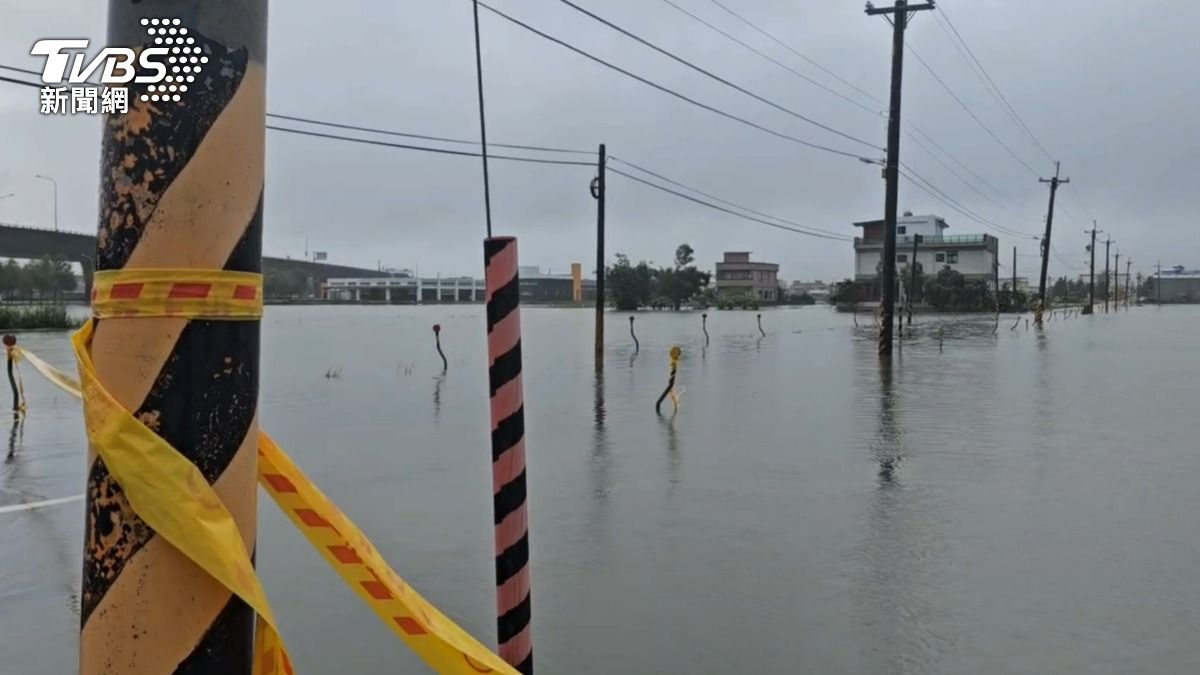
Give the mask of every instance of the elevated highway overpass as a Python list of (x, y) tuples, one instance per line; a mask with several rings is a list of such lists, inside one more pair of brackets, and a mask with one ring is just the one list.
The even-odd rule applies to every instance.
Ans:
[[(57, 231), (0, 223), (0, 259), (15, 258), (31, 259), (58, 258), (79, 263), (84, 271), (85, 290), (90, 297), (93, 262), (97, 244), (95, 236), (69, 232)], [(321, 284), (330, 278), (373, 278), (388, 277), (388, 273), (376, 270), (291, 259), (264, 256), (263, 261), (264, 272), (299, 272)]]

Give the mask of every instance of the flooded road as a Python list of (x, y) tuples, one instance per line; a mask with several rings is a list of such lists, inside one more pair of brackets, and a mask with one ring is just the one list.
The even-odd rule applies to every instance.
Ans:
[[(1200, 308), (1149, 308), (1048, 323), (1043, 336), (1003, 317), (997, 335), (986, 317), (922, 317), (889, 371), (880, 369), (871, 332), (855, 330), (851, 317), (819, 307), (762, 312), (766, 337), (759, 336), (753, 312), (709, 312), (710, 345), (705, 349), (699, 313), (639, 313), (635, 354), (625, 314), (609, 313), (604, 375), (593, 372), (591, 311), (530, 308), (523, 310), (535, 656), (545, 673), (1179, 673), (1200, 671), (1200, 464), (1197, 460)], [(484, 643), (494, 644), (490, 450), (482, 307), (269, 307), (264, 322), (261, 422), (327, 494), (361, 526), (402, 576)], [(0, 674), (57, 675), (75, 671), (83, 517), (79, 502), (0, 515)], [(419, 673), (427, 670), (343, 585), (265, 497), (261, 497), (258, 565), (300, 673)], [(82, 493), (85, 444), (79, 405), (25, 368), (30, 415), (19, 436), (3, 425), (0, 507)], [(680, 411), (658, 418), (652, 408), (666, 381), (669, 347), (682, 346)], [(73, 367), (66, 334), (24, 334), (21, 343), (58, 366)], [(431, 325), (439, 322), (450, 369), (443, 375), (433, 341)], [(938, 346), (938, 322), (945, 321), (945, 346)]]

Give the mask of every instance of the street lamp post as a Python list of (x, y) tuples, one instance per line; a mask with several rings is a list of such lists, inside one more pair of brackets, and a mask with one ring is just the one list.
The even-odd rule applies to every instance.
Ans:
[(50, 181), (53, 185), (54, 205), (54, 231), (58, 232), (58, 208), (57, 187), (58, 189), (57, 181), (52, 177), (36, 174), (34, 177)]

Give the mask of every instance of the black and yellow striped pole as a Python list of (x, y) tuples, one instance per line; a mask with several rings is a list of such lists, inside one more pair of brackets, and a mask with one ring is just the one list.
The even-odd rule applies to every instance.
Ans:
[[(109, 0), (107, 45), (140, 49), (171, 36), (174, 62), (170, 86), (129, 83), (129, 112), (107, 117), (102, 130), (101, 191), (96, 269), (100, 272), (155, 269), (260, 272), (265, 134), (267, 0), (168, 0), (152, 3)], [(81, 675), (137, 674), (248, 675), (252, 672), (255, 612), (151, 529), (138, 516), (93, 446), (88, 453), (79, 657)], [(235, 521), (250, 552), (256, 542), (256, 493), (260, 322), (116, 317), (97, 321), (91, 352), (99, 381), (121, 405), (193, 463), (214, 488)]]

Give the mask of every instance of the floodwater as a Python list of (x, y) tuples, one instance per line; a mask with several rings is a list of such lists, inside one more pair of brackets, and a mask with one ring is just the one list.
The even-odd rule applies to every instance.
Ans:
[[(609, 313), (603, 377), (593, 373), (591, 311), (526, 308), (523, 314), (536, 663), (543, 673), (947, 673), (1200, 673), (1200, 463), (1197, 459), (1200, 308), (1144, 308), (1048, 323), (1044, 335), (1004, 317), (995, 336), (986, 317), (922, 317), (889, 371), (881, 371), (870, 329), (855, 330), (851, 317), (819, 307), (762, 312), (767, 336), (759, 337), (753, 312), (709, 312), (710, 345), (705, 350), (698, 313), (642, 313), (636, 319), (641, 353), (633, 351), (626, 314)], [(484, 643), (494, 643), (489, 430), (483, 311), (480, 307), (268, 307), (264, 328), (261, 420), (304, 470), (364, 529), (401, 575)], [(0, 515), (0, 670), (6, 675), (58, 675), (75, 671), (83, 514), (79, 502)], [(352, 594), (264, 496), (260, 508), (259, 567), (301, 674), (426, 672), (426, 668)], [(78, 405), (25, 368), (30, 417), (0, 464), (0, 506), (81, 493), (84, 443)], [(652, 407), (666, 380), (669, 346), (682, 345), (680, 410), (658, 417)], [(65, 334), (26, 334), (21, 342), (59, 366), (72, 365)], [(440, 322), (450, 370), (442, 376), (430, 326)]]

